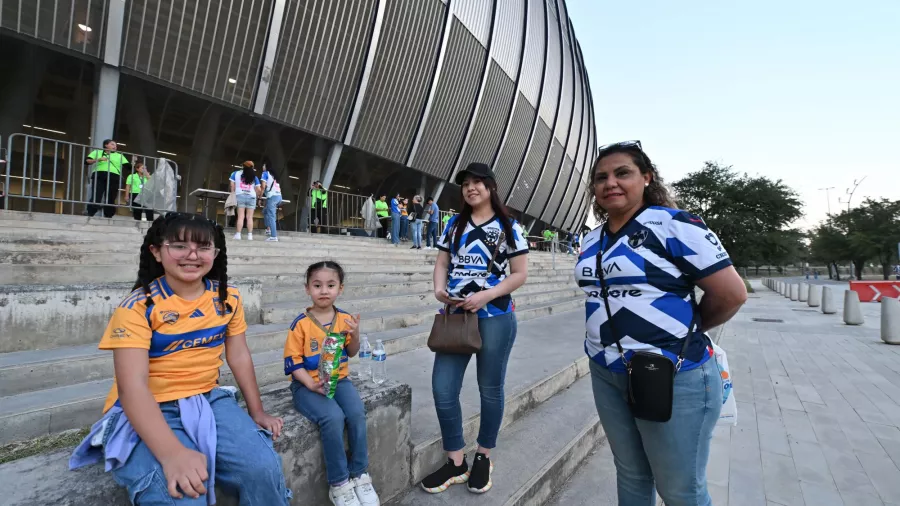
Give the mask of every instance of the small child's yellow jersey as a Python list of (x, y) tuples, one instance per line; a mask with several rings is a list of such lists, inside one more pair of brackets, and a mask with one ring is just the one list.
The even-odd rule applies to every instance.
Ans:
[[(187, 301), (176, 295), (166, 281), (164, 276), (153, 281), (150, 285), (153, 304), (148, 306), (147, 296), (140, 287), (123, 301), (114, 312), (99, 345), (99, 349), (137, 348), (149, 350), (149, 388), (157, 402), (166, 402), (208, 392), (217, 386), (225, 339), (245, 332), (247, 328), (239, 291), (233, 285), (228, 287), (228, 302), (233, 310), (228, 312), (219, 298), (217, 281), (204, 280), (207, 289), (202, 296), (192, 301)], [(102, 411), (107, 412), (118, 400), (117, 385), (115, 379)]]
[[(324, 326), (308, 313), (309, 307), (306, 312), (302, 313), (291, 324), (284, 347), (284, 369), (285, 375), (291, 375), (293, 371), (304, 368), (313, 379), (318, 382), (318, 368), (322, 343), (329, 332), (338, 333), (346, 333), (345, 347), (350, 343), (351, 335), (345, 320), (351, 318), (350, 314), (335, 307), (335, 318), (329, 325)], [(340, 379), (346, 378), (349, 370), (348, 359), (345, 353), (341, 360), (339, 375)]]

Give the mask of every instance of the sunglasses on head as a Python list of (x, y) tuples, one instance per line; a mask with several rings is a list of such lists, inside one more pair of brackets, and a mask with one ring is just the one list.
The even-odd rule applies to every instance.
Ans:
[(627, 141), (623, 141), (609, 144), (603, 146), (598, 149), (598, 157), (605, 152), (610, 150), (614, 148), (626, 148), (635, 147), (643, 152), (642, 145), (640, 140), (631, 140)]

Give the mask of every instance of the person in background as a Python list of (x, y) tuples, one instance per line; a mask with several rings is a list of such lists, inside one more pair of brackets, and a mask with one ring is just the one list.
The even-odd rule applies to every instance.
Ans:
[(277, 210), (282, 201), (282, 196), (276, 172), (264, 161), (261, 179), (262, 192), (266, 199), (264, 211), (264, 222), (269, 232), (269, 237), (265, 240), (268, 242), (277, 242)]
[(401, 220), (400, 197), (399, 192), (390, 202), (391, 224), (391, 241), (394, 246), (399, 246), (400, 240), (400, 224)]
[(401, 227), (400, 234), (401, 242), (407, 242), (409, 238), (409, 227), (408, 204), (408, 199), (404, 198), (400, 200), (400, 210), (401, 214), (400, 229)]
[(253, 219), (257, 201), (261, 194), (261, 184), (256, 174), (253, 161), (245, 161), (243, 164), (243, 169), (233, 172), (230, 178), (230, 184), (231, 192), (235, 194), (237, 203), (237, 216), (235, 240), (241, 240), (241, 234), (245, 220), (248, 232), (246, 239), (252, 241)]
[[(105, 139), (103, 143), (103, 148), (91, 151), (84, 162), (92, 167), (91, 184), (91, 203), (87, 207), (87, 215), (93, 217), (102, 207), (103, 215), (107, 218), (112, 218), (116, 211), (114, 204), (118, 200), (118, 193), (123, 169), (131, 164), (127, 158), (117, 151), (117, 143), (111, 139)], [(97, 205), (103, 203), (107, 205)]]
[(551, 245), (553, 237), (553, 232), (549, 227), (543, 231), (542, 236), (544, 240), (543, 249), (547, 251), (551, 251)]
[[(591, 190), (594, 216), (603, 225), (587, 235), (575, 269), (576, 284), (586, 292), (586, 336), (583, 348), (588, 357), (595, 405), (613, 454), (617, 475), (618, 505), (655, 505), (657, 492), (667, 506), (711, 506), (707, 485), (707, 464), (712, 436), (723, 404), (723, 383), (707, 331), (730, 320), (746, 300), (748, 293), (727, 252), (699, 216), (675, 209), (675, 203), (656, 169), (637, 140), (603, 146), (591, 169)], [(673, 398), (671, 418), (663, 423), (635, 417), (629, 404), (629, 364), (637, 352), (666, 356), (675, 365), (674, 388), (669, 382), (659, 394), (660, 402)], [(692, 296), (698, 286), (705, 292), (698, 305)], [(645, 383), (638, 388), (653, 389), (656, 385)]]
[(437, 247), (438, 235), (438, 225), (440, 218), (440, 211), (438, 205), (435, 203), (434, 198), (429, 198), (425, 206), (427, 215), (426, 246), (426, 251)]
[(410, 249), (422, 249), (422, 230), (424, 222), (424, 207), (422, 204), (422, 197), (418, 195), (414, 195), (409, 218), (412, 222), (412, 237), (413, 245)]
[(375, 203), (376, 215), (381, 225), (378, 231), (378, 237), (382, 238), (386, 238), (390, 219), (390, 210), (387, 201), (387, 195), (382, 195)]
[(134, 165), (134, 172), (127, 177), (125, 190), (132, 208), (133, 219), (140, 222), (142, 213), (146, 215), (146, 220), (152, 222), (154, 218), (154, 213), (152, 209), (144, 208), (139, 204), (135, 202), (135, 198), (139, 195), (150, 176), (143, 162), (136, 162)]
[(322, 233), (322, 227), (326, 226), (327, 202), (328, 193), (320, 181), (314, 181), (311, 187), (311, 223), (317, 225), (316, 229), (316, 233)]
[(574, 254), (573, 245), (574, 239), (573, 235), (571, 231), (570, 231), (566, 233), (566, 244), (567, 252), (570, 256)]

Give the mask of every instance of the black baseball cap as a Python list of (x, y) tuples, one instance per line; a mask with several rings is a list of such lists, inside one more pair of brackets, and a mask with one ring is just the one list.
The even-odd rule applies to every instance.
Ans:
[(457, 185), (461, 185), (464, 179), (467, 174), (484, 179), (489, 179), (496, 180), (493, 172), (487, 164), (474, 162), (469, 164), (466, 168), (458, 173), (455, 178), (455, 182)]

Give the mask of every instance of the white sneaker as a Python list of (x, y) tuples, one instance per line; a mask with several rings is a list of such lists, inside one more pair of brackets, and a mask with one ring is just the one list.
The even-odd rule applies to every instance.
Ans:
[(278, 238), (276, 237), (269, 237), (264, 241), (269, 242), (278, 242)]
[(352, 480), (338, 487), (332, 486), (329, 489), (329, 497), (332, 503), (336, 506), (361, 506), (361, 505), (354, 489), (354, 483)]
[(380, 506), (380, 500), (372, 484), (371, 476), (367, 473), (364, 473), (359, 477), (350, 481), (354, 484), (354, 488), (359, 501), (362, 506)]
[(240, 233), (236, 233), (233, 238), (235, 240), (241, 240), (241, 235)]
[(248, 233), (247, 235), (247, 239), (248, 241), (252, 241), (253, 239), (253, 235), (252, 233)]

